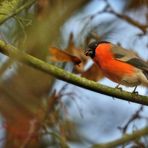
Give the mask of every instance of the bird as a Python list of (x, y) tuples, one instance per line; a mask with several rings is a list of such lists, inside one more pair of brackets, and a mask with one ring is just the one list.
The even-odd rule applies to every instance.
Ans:
[(120, 85), (123, 85), (129, 87), (134, 87), (133, 93), (137, 93), (136, 90), (137, 86), (142, 85), (146, 87), (148, 87), (148, 63), (141, 58), (136, 52), (132, 50), (128, 50), (118, 45), (112, 43), (108, 41), (92, 41), (85, 50), (84, 52), (86, 56), (90, 56), (95, 63), (97, 64), (98, 68), (102, 71), (103, 75), (112, 81), (117, 83), (118, 84), (115, 88), (119, 88)]

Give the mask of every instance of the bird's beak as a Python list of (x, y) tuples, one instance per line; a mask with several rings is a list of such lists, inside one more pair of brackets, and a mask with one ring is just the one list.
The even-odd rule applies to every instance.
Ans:
[(87, 56), (88, 56), (92, 55), (93, 51), (89, 48), (85, 50), (84, 54)]
[(89, 56), (89, 53), (87, 49), (84, 53), (86, 56)]

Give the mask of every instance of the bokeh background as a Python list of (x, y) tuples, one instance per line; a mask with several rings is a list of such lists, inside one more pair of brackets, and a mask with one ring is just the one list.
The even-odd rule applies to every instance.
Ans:
[[(1, 123), (1, 147), (55, 147), (88, 148), (97, 143), (105, 143), (120, 138), (125, 133), (130, 133), (147, 126), (148, 120), (148, 108), (131, 102), (124, 101), (77, 87), (59, 80), (51, 76), (22, 64), (12, 59), (1, 54), (0, 57), (0, 101)], [(97, 81), (102, 84), (112, 87), (116, 87), (116, 84), (103, 77), (95, 66), (93, 71), (87, 70), (94, 64), (90, 59), (86, 58), (83, 52), (88, 43), (94, 40), (106, 40), (131, 50), (136, 51), (146, 62), (148, 59), (148, 0), (77, 0), (73, 1), (63, 0), (11, 0), (0, 0), (0, 39), (8, 43), (13, 45), (23, 52), (26, 52), (38, 58), (81, 76)], [(60, 58), (60, 52), (58, 56), (50, 53), (53, 47), (67, 52), (80, 58), (82, 62), (80, 66), (75, 65), (73, 61), (63, 62)], [(120, 147), (148, 147), (148, 139), (145, 137)], [(139, 86), (137, 90), (139, 94), (148, 95), (147, 88)], [(127, 88), (123, 86), (123, 89), (132, 92), (133, 88)], [(20, 9), (19, 13), (13, 14)]]

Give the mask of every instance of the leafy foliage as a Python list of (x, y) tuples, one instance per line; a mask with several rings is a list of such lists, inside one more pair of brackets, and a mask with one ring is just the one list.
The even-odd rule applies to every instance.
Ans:
[(0, 22), (4, 19), (6, 15), (10, 15), (12, 13), (14, 13), (12, 12), (16, 9), (20, 2), (19, 0), (1, 0), (0, 3)]

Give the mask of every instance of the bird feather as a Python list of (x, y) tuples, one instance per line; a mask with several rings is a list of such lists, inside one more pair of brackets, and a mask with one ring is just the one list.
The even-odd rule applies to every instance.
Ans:
[(144, 74), (147, 78), (148, 80), (148, 65), (145, 61), (141, 59), (137, 53), (131, 50), (127, 50), (121, 47), (114, 45), (113, 45), (111, 50), (112, 50), (113, 55), (115, 59), (129, 64), (137, 68), (142, 70)]

